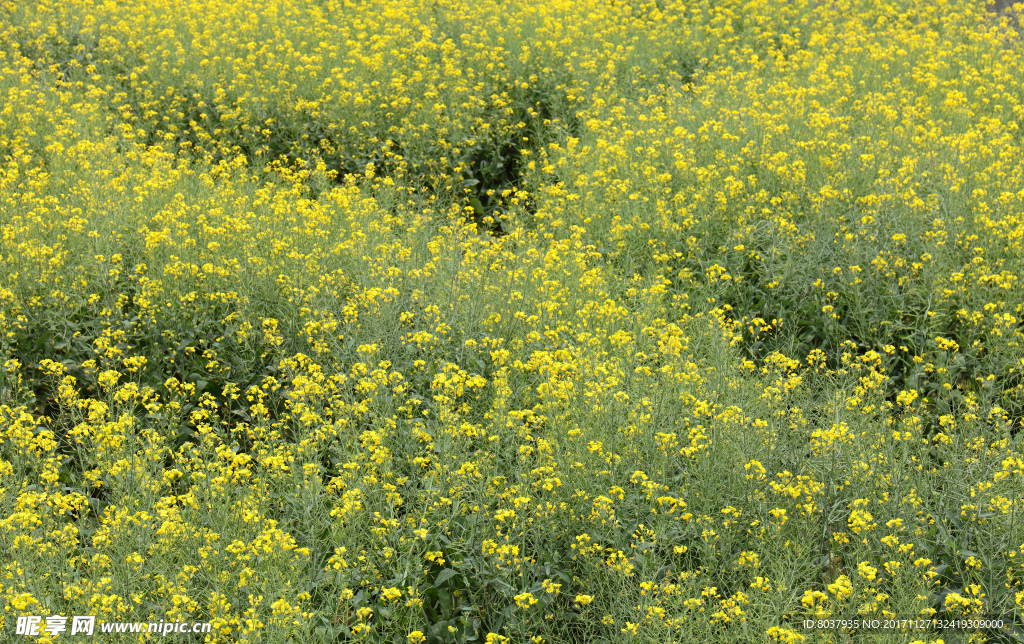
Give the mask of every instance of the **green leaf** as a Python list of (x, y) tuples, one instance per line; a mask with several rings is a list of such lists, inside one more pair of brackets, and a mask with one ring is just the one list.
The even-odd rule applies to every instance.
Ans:
[(460, 573), (456, 570), (451, 568), (446, 568), (438, 575), (434, 582), (434, 587), (439, 587), (443, 584), (447, 582), (453, 577), (454, 577)]
[(451, 615), (453, 606), (454, 599), (449, 591), (439, 591), (438, 598), (442, 611), (442, 616), (446, 618)]

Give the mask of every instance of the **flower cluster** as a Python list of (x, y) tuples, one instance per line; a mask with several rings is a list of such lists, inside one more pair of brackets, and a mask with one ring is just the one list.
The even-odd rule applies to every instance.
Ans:
[(845, 634), (801, 631), (802, 619), (860, 616), (1021, 617), (1024, 610), (1024, 460), (1020, 430), (1024, 413), (1024, 147), (1024, 52), (1016, 16), (967, 2), (524, 2), (281, 0), (119, 3), (15, 2), (0, 15), (0, 541), (0, 628), (12, 630), (17, 616), (91, 614), (108, 621), (210, 621), (209, 642), (537, 642), (844, 641)]

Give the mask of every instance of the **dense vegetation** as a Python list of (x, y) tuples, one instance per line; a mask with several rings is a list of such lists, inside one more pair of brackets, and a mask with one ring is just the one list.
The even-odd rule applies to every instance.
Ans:
[[(571, 2), (274, 0), (170, 2), (20, 0), (0, 5), (0, 585), (4, 634), (19, 615), (93, 615), (107, 621), (211, 620), (210, 642), (523, 642), (951, 642), (951, 631), (803, 629), (811, 617), (969, 617), (1021, 622), (1024, 603), (1024, 467), (1020, 431), (1024, 416), (1024, 50), (1015, 16), (974, 2), (575, 0)], [(1024, 641), (1024, 629), (959, 631), (964, 641)]]

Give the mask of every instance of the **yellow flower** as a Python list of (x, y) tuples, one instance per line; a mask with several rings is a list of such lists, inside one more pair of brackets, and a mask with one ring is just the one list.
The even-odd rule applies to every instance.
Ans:
[(852, 581), (845, 575), (840, 575), (835, 581), (827, 586), (827, 590), (832, 594), (838, 602), (843, 602), (852, 595)]
[(788, 644), (793, 644), (804, 641), (805, 637), (801, 634), (789, 629), (774, 626), (767, 629), (767, 634), (773, 641)]
[(586, 606), (592, 603), (594, 599), (593, 595), (581, 594), (577, 594), (574, 599), (575, 603), (579, 604), (581, 606)]
[(872, 567), (868, 562), (861, 562), (857, 567), (859, 575), (868, 581), (872, 581), (876, 578), (877, 568)]

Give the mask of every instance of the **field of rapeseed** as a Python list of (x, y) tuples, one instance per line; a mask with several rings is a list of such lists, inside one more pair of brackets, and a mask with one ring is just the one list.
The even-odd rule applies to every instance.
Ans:
[[(19, 615), (95, 615), (99, 621), (211, 621), (212, 633), (183, 641), (293, 643), (1024, 642), (1024, 563), (1024, 453), (1024, 53), (1018, 13), (978, 1), (768, 0), (247, 0), (13, 0), (0, 8), (0, 641), (13, 641)], [(804, 619), (1003, 619), (1005, 628), (805, 628)], [(33, 641), (158, 641), (157, 634), (82, 637), (43, 631)]]

